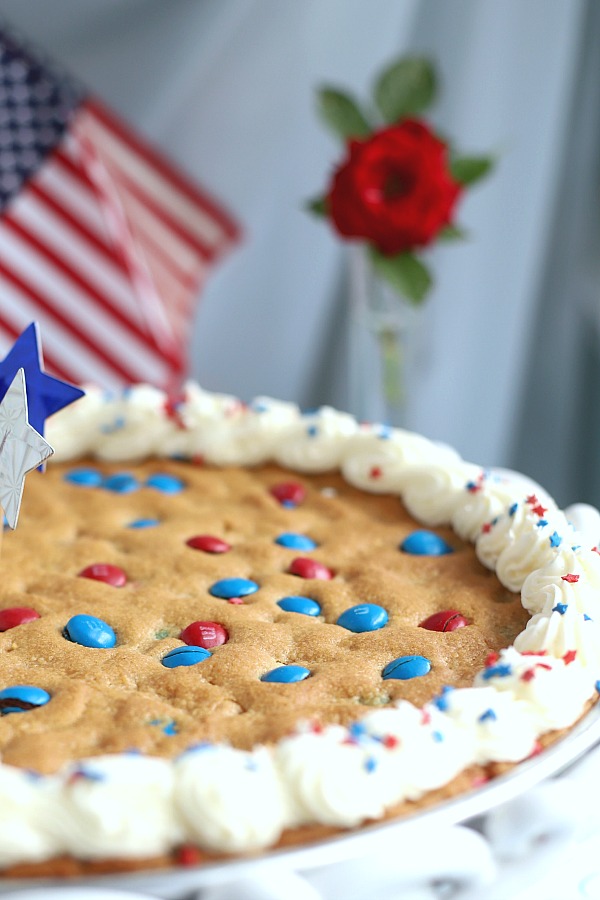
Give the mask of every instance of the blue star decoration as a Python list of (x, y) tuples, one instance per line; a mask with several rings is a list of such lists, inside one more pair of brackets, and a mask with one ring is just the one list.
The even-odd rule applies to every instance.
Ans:
[(21, 334), (7, 355), (0, 363), (0, 400), (5, 396), (20, 368), (25, 374), (29, 423), (39, 434), (43, 436), (45, 419), (84, 395), (84, 391), (75, 386), (46, 374), (42, 368), (43, 363), (39, 331), (37, 323), (33, 322)]
[(25, 475), (40, 465), (53, 453), (53, 449), (35, 429), (28, 423), (26, 388), (24, 369), (19, 369), (0, 404), (0, 503), (11, 530), (16, 527), (23, 491)]

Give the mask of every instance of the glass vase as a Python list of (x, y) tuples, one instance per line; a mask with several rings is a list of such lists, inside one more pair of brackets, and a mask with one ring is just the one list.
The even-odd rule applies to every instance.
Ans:
[(398, 427), (408, 427), (411, 369), (414, 356), (414, 339), (419, 312), (412, 303), (375, 272), (365, 248), (361, 246), (349, 248), (349, 283), (351, 311), (350, 409), (360, 421), (379, 422)]

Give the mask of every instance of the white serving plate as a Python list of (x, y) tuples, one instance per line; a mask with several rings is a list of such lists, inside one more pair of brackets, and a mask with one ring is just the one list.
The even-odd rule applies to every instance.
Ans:
[[(248, 880), (269, 869), (301, 873), (358, 858), (364, 858), (381, 851), (382, 846), (411, 847), (411, 854), (415, 854), (421, 840), (425, 849), (424, 859), (430, 858), (432, 834), (483, 815), (531, 788), (540, 782), (565, 770), (600, 741), (600, 703), (597, 703), (567, 735), (535, 757), (523, 762), (507, 773), (472, 791), (406, 818), (367, 826), (353, 831), (345, 832), (314, 844), (268, 852), (257, 856), (207, 864), (196, 867), (97, 876), (74, 880), (50, 879), (0, 880), (0, 895), (12, 891), (17, 898), (22, 892), (44, 889), (37, 897), (78, 897), (66, 888), (96, 888), (100, 893), (96, 894), (97, 900), (109, 899), (111, 890), (145, 893), (153, 897), (174, 898), (186, 896), (186, 892)], [(92, 899), (93, 893), (81, 895)], [(399, 870), (403, 864), (399, 858)]]

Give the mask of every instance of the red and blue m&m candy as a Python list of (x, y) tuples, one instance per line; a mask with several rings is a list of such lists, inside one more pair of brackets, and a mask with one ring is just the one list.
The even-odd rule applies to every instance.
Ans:
[(121, 587), (125, 585), (127, 581), (126, 573), (120, 568), (111, 564), (101, 563), (96, 563), (86, 567), (78, 573), (80, 577), (86, 578), (104, 583), (114, 587)]
[(334, 572), (323, 564), (313, 559), (305, 557), (297, 557), (291, 563), (288, 570), (289, 573), (305, 579), (330, 580), (334, 577)]
[(277, 601), (277, 605), (283, 610), (287, 612), (292, 612), (315, 617), (321, 615), (321, 608), (319, 603), (313, 599), (308, 597), (297, 595), (285, 597)]
[(160, 524), (160, 520), (156, 518), (148, 517), (136, 519), (128, 523), (127, 527), (134, 529), (143, 529), (155, 527)]
[(0, 691), (0, 715), (6, 715), (12, 713), (22, 713), (42, 706), (48, 703), (52, 696), (45, 690), (39, 687), (32, 685), (14, 685)]
[(231, 544), (216, 536), (203, 534), (193, 536), (186, 541), (187, 546), (193, 549), (213, 554), (219, 554), (227, 552), (231, 549)]
[(394, 679), (403, 680), (408, 680), (428, 674), (431, 669), (431, 662), (426, 658), (419, 655), (408, 655), (396, 658), (386, 665), (382, 671), (382, 676), (384, 680)]
[(281, 666), (269, 671), (261, 676), (260, 680), (264, 682), (277, 683), (295, 683), (306, 679), (311, 673), (309, 669), (302, 666), (290, 664)]
[(168, 473), (155, 473), (147, 478), (145, 482), (146, 486), (163, 493), (171, 495), (179, 493), (183, 491), (185, 487), (185, 483), (179, 478)]
[(272, 486), (269, 491), (275, 499), (283, 506), (289, 508), (294, 508), (303, 502), (306, 497), (306, 489), (300, 482), (283, 482)]
[(286, 532), (275, 538), (275, 543), (286, 548), (309, 552), (317, 548), (317, 544), (314, 540), (307, 536), (299, 533), (291, 532)]
[(416, 530), (404, 539), (400, 545), (400, 549), (404, 552), (412, 555), (433, 556), (445, 555), (453, 552), (453, 548), (440, 536), (433, 532), (426, 530)]
[(140, 486), (138, 479), (130, 473), (116, 473), (105, 478), (102, 482), (102, 486), (104, 489), (115, 493), (126, 494), (132, 493), (138, 490)]
[(116, 635), (111, 626), (99, 618), (85, 614), (79, 614), (70, 618), (63, 630), (64, 637), (72, 642), (88, 648), (108, 649), (114, 647), (116, 643)]
[(229, 637), (227, 630), (219, 623), (208, 621), (196, 621), (191, 623), (181, 632), (180, 637), (187, 645), (208, 649), (220, 646), (226, 643)]
[(102, 474), (98, 469), (90, 468), (79, 468), (68, 471), (64, 476), (64, 480), (72, 484), (83, 487), (100, 487), (103, 482), (103, 478)]
[(174, 668), (191, 666), (201, 662), (209, 658), (212, 654), (205, 648), (197, 646), (188, 646), (184, 646), (175, 648), (166, 654), (161, 661), (163, 666), (170, 668)]
[(336, 624), (346, 629), (355, 633), (362, 633), (377, 630), (384, 627), (388, 622), (389, 617), (387, 611), (382, 607), (376, 604), (365, 603), (352, 607), (343, 612), (338, 619)]
[(457, 610), (445, 610), (433, 614), (420, 622), (419, 627), (432, 631), (441, 632), (451, 632), (468, 625), (467, 619)]
[(26, 607), (12, 607), (0, 611), (0, 632), (4, 632), (14, 627), (34, 621), (40, 617), (38, 612), (32, 608)]
[(234, 598), (247, 596), (254, 593), (259, 590), (259, 585), (253, 580), (237, 577), (222, 579), (212, 584), (208, 592), (213, 596), (224, 599)]

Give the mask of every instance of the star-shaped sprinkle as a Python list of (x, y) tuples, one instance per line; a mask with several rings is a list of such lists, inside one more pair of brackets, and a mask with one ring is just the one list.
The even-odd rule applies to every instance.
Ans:
[(566, 666), (575, 660), (577, 654), (577, 650), (570, 650), (565, 653), (562, 658)]
[(541, 504), (537, 504), (537, 505), (532, 507), (531, 512), (540, 517), (543, 517), (546, 512), (547, 512), (547, 508), (543, 507)]
[(557, 603), (555, 607), (552, 608), (552, 612), (557, 612), (561, 615), (565, 614), (568, 608), (568, 604), (562, 603)]
[(25, 373), (29, 420), (32, 427), (43, 436), (45, 419), (85, 394), (83, 390), (68, 383), (48, 375), (42, 369), (42, 359), (40, 338), (37, 324), (34, 322), (21, 334), (7, 355), (0, 363), (0, 397), (4, 396), (12, 383), (19, 369), (23, 369)]
[(533, 506), (537, 506), (539, 502), (538, 497), (534, 494), (532, 494), (526, 497), (526, 501), (529, 505)]
[(576, 583), (579, 581), (580, 575), (578, 574), (569, 573), (561, 577), (562, 580), (568, 583)]
[(549, 539), (551, 548), (556, 548), (560, 546), (562, 542), (562, 538), (556, 530), (552, 534)]
[(17, 523), (24, 485), (25, 475), (40, 465), (53, 453), (53, 449), (29, 423), (27, 409), (27, 396), (24, 369), (19, 369), (0, 404), (0, 503), (10, 528), (14, 530)]

